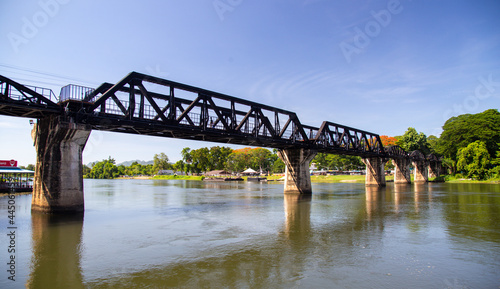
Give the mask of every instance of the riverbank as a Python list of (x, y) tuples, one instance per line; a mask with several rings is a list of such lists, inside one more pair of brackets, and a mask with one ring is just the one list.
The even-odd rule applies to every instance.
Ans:
[[(311, 178), (311, 182), (316, 183), (365, 183), (365, 175), (333, 175), (327, 176), (319, 175), (312, 175)], [(201, 181), (206, 177), (202, 176), (171, 175), (164, 175), (160, 176), (142, 176), (134, 177), (118, 178), (121, 179), (147, 179), (170, 180), (190, 180)], [(496, 184), (500, 184), (500, 179), (493, 179), (481, 181), (469, 179), (459, 178), (455, 178), (452, 176), (445, 176), (438, 179), (430, 179), (431, 182), (438, 182), (461, 183), (477, 183)], [(266, 177), (268, 181), (282, 181), (283, 176), (277, 175), (269, 176)], [(394, 179), (394, 176), (386, 176), (386, 181), (391, 183)], [(241, 177), (246, 181), (248, 177)], [(412, 180), (413, 182), (413, 175)]]

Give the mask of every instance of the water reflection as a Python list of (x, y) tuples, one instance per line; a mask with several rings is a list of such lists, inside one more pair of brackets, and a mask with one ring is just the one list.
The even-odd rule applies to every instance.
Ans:
[(70, 288), (84, 288), (82, 281), (83, 279), (80, 265), (81, 249), (81, 242), (83, 222), (83, 215), (71, 216), (61, 216), (36, 213), (32, 213), (32, 245), (33, 251), (31, 265), (31, 273), (26, 284), (26, 288)]
[(284, 234), (291, 240), (303, 240), (305, 235), (309, 234), (311, 230), (311, 222), (310, 218), (311, 212), (311, 205), (312, 195), (288, 194), (284, 194), (285, 223)]
[[(478, 186), (456, 188), (447, 184), (411, 184), (391, 185), (381, 188), (352, 184), (316, 185), (316, 194), (311, 196), (283, 195), (282, 187), (265, 184), (222, 184), (182, 181), (136, 181), (126, 188), (118, 181), (112, 199), (126, 204), (120, 207), (102, 206), (103, 194), (86, 195), (102, 201), (90, 201), (85, 221), (85, 234), (82, 233), (83, 221), (81, 217), (71, 220), (33, 214), (32, 219), (33, 259), (27, 288), (218, 288), (287, 288), (291, 287), (312, 288), (392, 288), (404, 283), (406, 288), (440, 288), (451, 282), (473, 288), (485, 288), (497, 282), (500, 236), (500, 196), (495, 185), (478, 190)], [(130, 213), (131, 209), (141, 203), (145, 206)], [(83, 260), (81, 249), (85, 244), (86, 248)]]
[(378, 218), (379, 214), (382, 213), (383, 207), (383, 202), (385, 198), (386, 187), (367, 186), (366, 189), (365, 199), (366, 201), (366, 217), (368, 221)]

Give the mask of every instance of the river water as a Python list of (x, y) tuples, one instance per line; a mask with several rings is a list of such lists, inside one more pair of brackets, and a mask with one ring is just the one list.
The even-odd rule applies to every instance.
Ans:
[[(263, 183), (220, 183), (168, 180), (85, 180), (85, 215), (78, 217), (54, 217), (30, 213), (31, 195), (17, 195), (15, 201), (14, 255), (7, 251), (11, 245), (8, 205), (8, 196), (0, 197), (1, 258), (0, 267), (0, 288), (343, 288), (500, 288), (500, 185), (474, 184), (429, 184), (396, 186), (390, 183), (384, 188), (365, 188), (363, 184), (344, 183), (334, 184), (313, 184), (313, 196), (300, 198), (283, 194), (283, 184)], [(8, 272), (11, 254), (15, 256), (15, 282), (7, 278), (14, 272)]]

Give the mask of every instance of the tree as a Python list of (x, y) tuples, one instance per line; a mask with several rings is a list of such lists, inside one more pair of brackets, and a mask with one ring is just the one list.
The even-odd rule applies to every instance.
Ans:
[(475, 141), (464, 148), (459, 149), (457, 156), (458, 159), (457, 164), (457, 169), (464, 171), (469, 178), (477, 179), (481, 180), (487, 178), (488, 168), (490, 164), (490, 156), (486, 146), (483, 142), (479, 141)]
[(456, 162), (457, 160), (457, 152), (461, 149), (476, 141), (481, 141), (485, 144), (491, 158), (494, 158), (496, 153), (499, 149), (500, 145), (500, 113), (495, 109), (490, 109), (481, 113), (475, 114), (466, 114), (455, 117), (452, 117), (446, 121), (443, 127), (443, 131), (440, 137), (437, 148), (439, 153)]
[(428, 142), (427, 143), (427, 138), (425, 134), (421, 132), (420, 135), (414, 127), (410, 127), (405, 133), (398, 141), (398, 145), (405, 150), (409, 152), (416, 150), (420, 151), (425, 155), (430, 154), (430, 146)]
[(154, 156), (154, 160), (153, 169), (156, 174), (159, 170), (167, 170), (172, 168), (172, 166), (173, 165), (169, 164), (169, 160), (168, 156), (164, 153), (159, 153), (161, 154), (155, 154)]
[(91, 167), (90, 169), (87, 165), (83, 165), (82, 168), (82, 172), (83, 176), (84, 176), (90, 173), (91, 171)]
[(192, 162), (191, 171), (195, 173), (205, 172), (210, 170), (209, 149), (207, 148), (201, 148), (199, 149), (190, 151), (191, 160)]
[(427, 137), (427, 141), (429, 145), (430, 151), (431, 153), (439, 155), (438, 150), (439, 138), (433, 135), (429, 135), (431, 136)]
[(93, 167), (89, 173), (85, 175), (86, 178), (101, 179), (110, 179), (118, 177), (120, 174), (115, 164), (115, 160), (110, 157), (106, 160), (94, 163)]
[(281, 173), (285, 172), (285, 163), (275, 154), (272, 155), (276, 157), (273, 157), (273, 158), (271, 170), (272, 173)]
[(208, 160), (209, 158), (209, 166), (208, 170), (223, 170), (226, 166), (227, 157), (234, 151), (232, 149), (228, 147), (223, 147), (215, 146), (210, 148), (209, 155)]
[(360, 157), (355, 156), (341, 155), (334, 154), (318, 153), (312, 162), (316, 163), (317, 169), (337, 170), (341, 170), (345, 171), (354, 170), (358, 169), (364, 166), (362, 162)]
[(192, 150), (188, 147), (184, 148), (183, 148), (181, 152), (181, 155), (184, 161), (184, 162), (188, 163), (192, 163), (190, 162), (192, 161), (190, 151)]
[(240, 172), (246, 169), (249, 163), (249, 154), (243, 151), (238, 151), (236, 150), (228, 156), (226, 164), (226, 168), (231, 171), (234, 172)]
[(381, 135), (380, 138), (383, 146), (386, 147), (395, 146), (398, 140), (394, 137), (390, 137), (385, 135)]
[[(490, 171), (490, 173), (491, 177), (496, 178), (500, 178), (500, 151), (499, 149), (496, 153), (496, 158), (491, 161), (492, 164), (495, 165)], [(499, 145), (500, 147), (500, 144)]]
[(173, 166), (173, 167), (175, 171), (186, 172), (185, 168), (185, 164), (183, 160), (180, 160), (176, 162)]
[(252, 169), (260, 171), (260, 172), (269, 170), (271, 166), (271, 157), (272, 153), (268, 149), (262, 148), (255, 148), (250, 151), (250, 166)]

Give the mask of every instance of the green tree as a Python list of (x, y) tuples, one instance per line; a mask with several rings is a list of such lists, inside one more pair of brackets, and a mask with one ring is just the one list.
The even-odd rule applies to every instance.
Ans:
[(186, 172), (185, 164), (183, 160), (180, 160), (176, 162), (173, 166), (173, 167), (175, 171)]
[(182, 149), (181, 153), (182, 159), (184, 163), (184, 172), (187, 173), (192, 172), (193, 169), (192, 168), (193, 166), (191, 165), (192, 161), (191, 154), (191, 149), (188, 147), (186, 147)]
[(328, 154), (324, 153), (318, 153), (313, 160), (312, 163), (315, 163), (317, 168), (320, 170), (327, 169), (329, 169), (328, 164), (328, 162), (326, 158)]
[(215, 146), (210, 148), (208, 158), (209, 162), (207, 170), (223, 170), (226, 166), (227, 157), (234, 151), (232, 149), (228, 147), (223, 147)]
[(457, 154), (459, 149), (467, 147), (471, 143), (477, 141), (481, 141), (485, 144), (491, 158), (494, 158), (496, 153), (499, 149), (500, 143), (500, 114), (497, 109), (490, 109), (481, 113), (475, 114), (466, 114), (451, 118), (446, 121), (443, 127), (443, 131), (438, 142), (438, 152), (455, 162), (457, 161)]
[(487, 178), (488, 170), (490, 163), (490, 156), (486, 146), (483, 142), (479, 141), (475, 141), (464, 148), (459, 149), (457, 156), (458, 159), (457, 164), (457, 169), (466, 172), (467, 177), (482, 180)]
[(439, 138), (433, 135), (431, 135), (427, 138), (428, 146), (429, 144), (430, 153), (439, 155), (438, 151), (439, 139)]
[(249, 166), (253, 169), (260, 172), (265, 171), (269, 171), (271, 166), (272, 153), (268, 149), (262, 148), (256, 148), (249, 151), (250, 155), (250, 162)]
[(118, 177), (120, 174), (115, 164), (115, 160), (110, 157), (106, 160), (94, 163), (93, 167), (89, 173), (85, 175), (86, 178), (101, 179), (110, 179)]
[(172, 166), (169, 162), (169, 160), (168, 156), (164, 153), (159, 153), (161, 154), (155, 154), (154, 156), (154, 160), (153, 169), (154, 173), (156, 173), (160, 170), (167, 170), (172, 168)]
[(201, 148), (196, 150), (191, 150), (190, 153), (192, 164), (191, 168), (192, 172), (197, 173), (205, 172), (210, 170), (209, 148)]
[(272, 174), (273, 173), (281, 173), (285, 172), (285, 164), (276, 154), (276, 157), (273, 157), (273, 161), (271, 169)]
[(424, 155), (428, 155), (431, 152), (429, 143), (428, 143), (426, 135), (423, 133), (418, 133), (415, 128), (411, 127), (405, 132), (405, 134), (399, 138), (397, 143), (400, 147), (409, 152), (416, 150), (421, 151)]
[(332, 170), (344, 170), (342, 171), (356, 170), (364, 167), (360, 157), (354, 156), (344, 155), (330, 154), (322, 153), (318, 153), (312, 162), (316, 163), (317, 168), (321, 170), (321, 169)]
[(246, 169), (248, 166), (250, 162), (250, 156), (248, 153), (241, 151), (236, 150), (228, 156), (226, 164), (226, 168), (231, 171), (234, 172), (240, 172)]
[(90, 169), (87, 165), (83, 165), (82, 168), (82, 172), (83, 176), (84, 176), (90, 173), (91, 171), (91, 167)]

